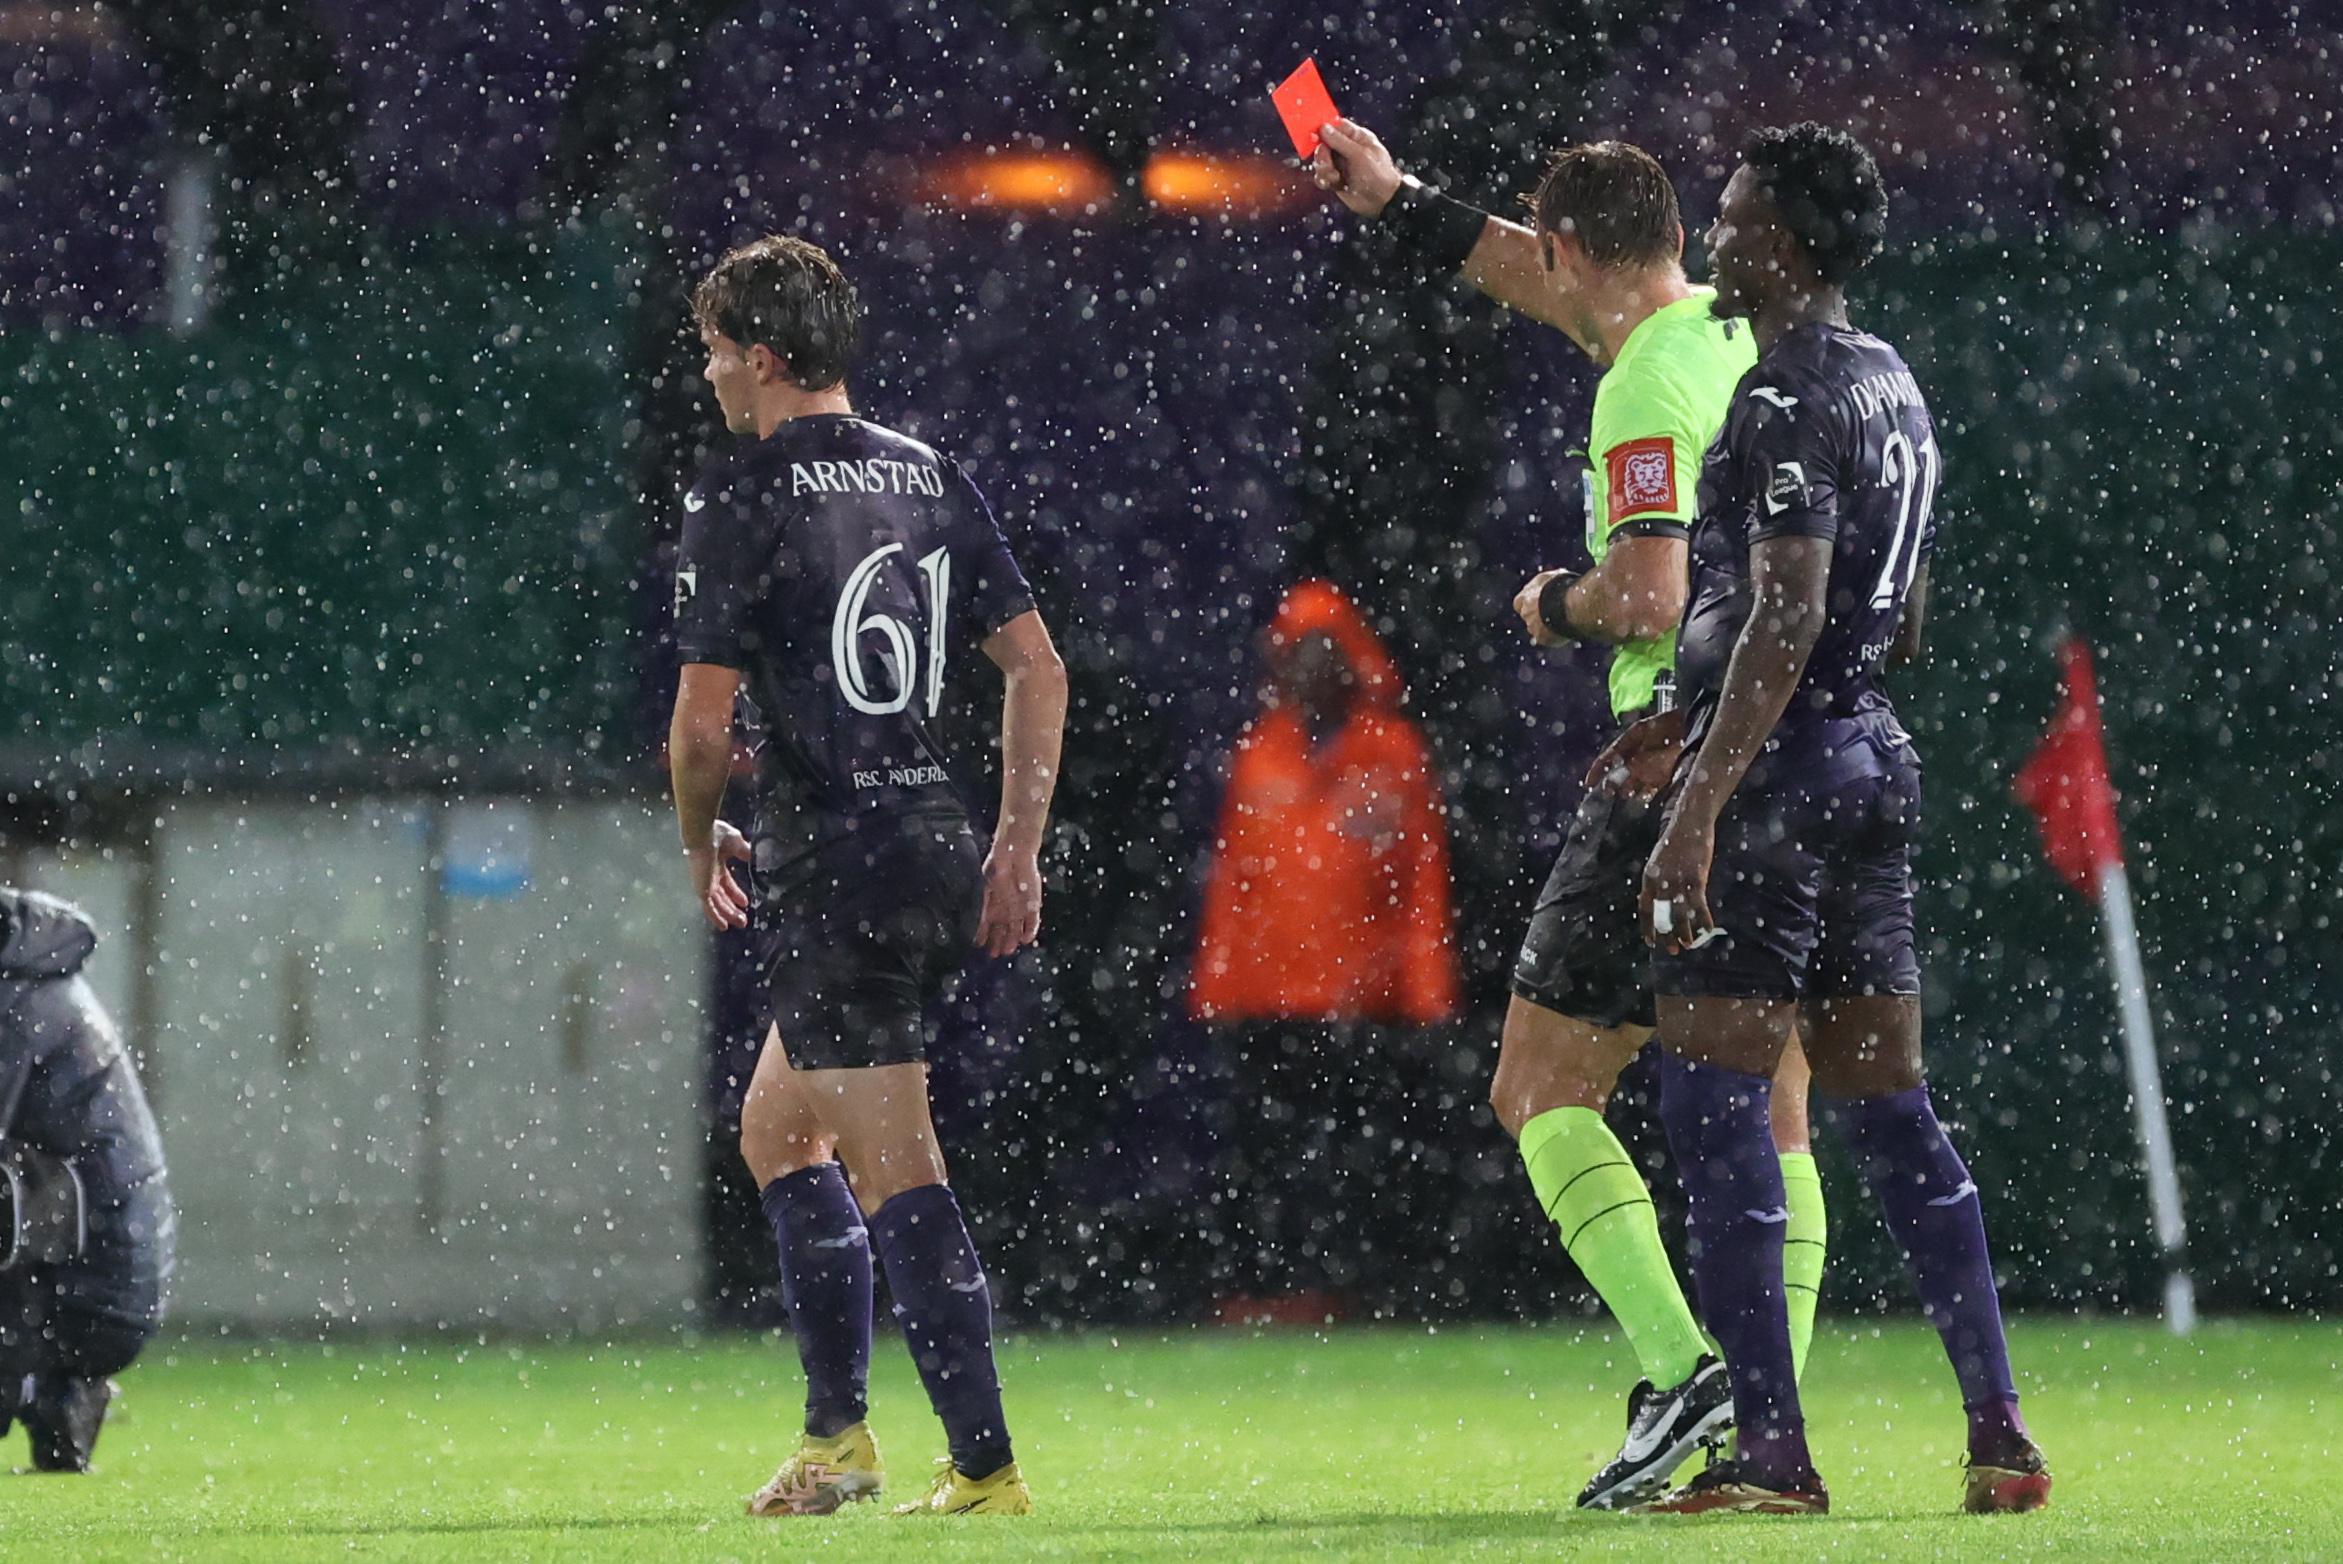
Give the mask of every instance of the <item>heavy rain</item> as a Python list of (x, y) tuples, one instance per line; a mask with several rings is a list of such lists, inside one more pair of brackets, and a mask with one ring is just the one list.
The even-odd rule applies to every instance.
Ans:
[(2343, 1355), (2343, 721), (2343, 305), (2343, 23), (2293, 0), (1745, 0), (1739, 4), (1225, 0), (0, 0), (0, 1468), (0, 1551), (29, 1558), (881, 1557), (981, 1548), (1072, 1559), (1647, 1556), (1752, 1547), (1874, 1557), (2343, 1556), (2327, 1481)]

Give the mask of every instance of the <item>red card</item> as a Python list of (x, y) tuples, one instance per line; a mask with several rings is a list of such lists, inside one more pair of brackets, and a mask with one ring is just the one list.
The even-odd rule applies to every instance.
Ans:
[(1320, 146), (1320, 127), (1340, 117), (1313, 58), (1306, 58), (1292, 74), (1272, 90), (1271, 96), (1299, 156), (1308, 160)]

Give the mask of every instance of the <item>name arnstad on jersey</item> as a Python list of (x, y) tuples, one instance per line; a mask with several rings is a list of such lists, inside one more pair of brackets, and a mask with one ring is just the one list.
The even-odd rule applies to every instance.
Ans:
[(1885, 411), (1923, 405), (1923, 396), (1913, 376), (1907, 371), (1881, 373), (1853, 383), (1848, 389), (1860, 419), (1867, 421)]
[(791, 463), (792, 497), (807, 493), (919, 494), (939, 498), (946, 492), (940, 470), (933, 466), (877, 457), (851, 460), (799, 462)]

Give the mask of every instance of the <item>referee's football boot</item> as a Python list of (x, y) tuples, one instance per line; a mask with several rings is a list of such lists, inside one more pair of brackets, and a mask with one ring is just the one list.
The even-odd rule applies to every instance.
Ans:
[(1577, 1499), (1579, 1507), (1606, 1510), (1627, 1509), (1661, 1494), (1678, 1468), (1701, 1446), (1719, 1444), (1732, 1429), (1734, 1416), (1729, 1379), (1723, 1364), (1714, 1355), (1703, 1355), (1689, 1378), (1664, 1392), (1641, 1380), (1629, 1395), (1627, 1438), (1617, 1455), (1594, 1475)]
[(109, 1379), (45, 1374), (31, 1379), (31, 1395), (14, 1408), (16, 1418), (23, 1423), (30, 1438), (33, 1467), (44, 1472), (84, 1472), (89, 1469), (97, 1440), (116, 1389)]
[(923, 1499), (896, 1507), (895, 1515), (996, 1516), (1030, 1515), (1036, 1506), (1014, 1461), (981, 1479), (968, 1478), (947, 1456), (939, 1459), (929, 1492)]
[(2053, 1481), (2041, 1451), (2028, 1441), (2020, 1450), (1994, 1456), (1993, 1464), (1982, 1463), (1972, 1456), (1966, 1461), (1963, 1509), (1971, 1514), (2022, 1513), (2047, 1508)]
[(883, 1467), (875, 1440), (866, 1423), (857, 1423), (826, 1440), (807, 1434), (798, 1450), (781, 1466), (771, 1481), (747, 1500), (747, 1513), (760, 1517), (827, 1515), (835, 1512), (849, 1502), (874, 1498), (883, 1487)]

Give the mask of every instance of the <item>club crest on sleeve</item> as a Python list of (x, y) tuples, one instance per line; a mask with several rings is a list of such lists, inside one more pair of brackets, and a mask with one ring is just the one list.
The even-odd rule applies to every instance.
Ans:
[(1663, 436), (1623, 442), (1606, 453), (1609, 518), (1613, 525), (1633, 515), (1652, 512), (1671, 512), (1678, 508), (1673, 440)]

